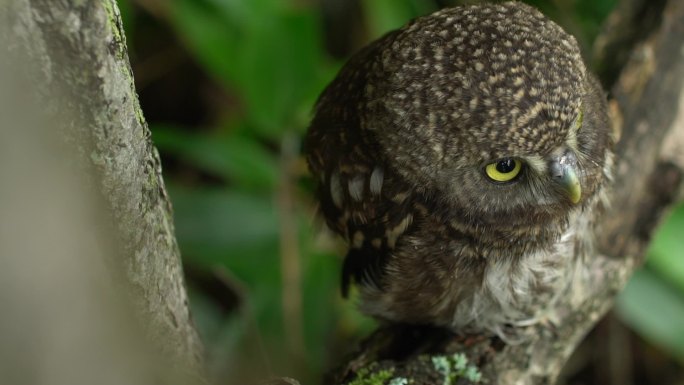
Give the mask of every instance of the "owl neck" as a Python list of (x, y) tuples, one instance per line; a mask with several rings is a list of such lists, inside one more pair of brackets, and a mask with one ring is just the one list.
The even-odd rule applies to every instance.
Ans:
[(512, 257), (526, 255), (532, 252), (550, 250), (557, 243), (568, 228), (568, 219), (547, 220), (542, 224), (513, 226), (467, 222), (460, 220), (452, 219), (446, 222), (451, 239), (460, 240), (463, 255), (479, 258), (499, 257), (503, 255), (508, 255)]

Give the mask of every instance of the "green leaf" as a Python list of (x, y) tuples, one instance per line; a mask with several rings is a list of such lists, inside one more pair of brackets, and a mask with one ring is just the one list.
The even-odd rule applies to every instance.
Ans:
[(226, 86), (236, 90), (246, 108), (246, 118), (250, 126), (266, 137), (276, 138), (284, 131), (303, 126), (308, 118), (308, 112), (321, 89), (321, 78), (327, 77), (329, 64), (325, 60), (319, 16), (314, 8), (297, 7), (292, 9), (274, 0), (247, 1), (191, 0), (173, 0), (172, 5), (172, 20), (180, 35), (191, 48), (198, 60)]
[(238, 76), (235, 56), (237, 51), (239, 41), (241, 37), (239, 12), (235, 11), (234, 18), (226, 9), (218, 7), (217, 4), (223, 4), (227, 6), (230, 2), (219, 2), (200, 0), (174, 0), (169, 2), (172, 25), (177, 29), (179, 36), (194, 53), (199, 62), (212, 74), (225, 84), (230, 85), (231, 81)]
[(652, 272), (647, 269), (636, 272), (623, 292), (618, 298), (616, 305), (617, 312), (623, 321), (648, 340), (662, 347), (681, 358), (684, 358), (684, 300), (678, 291), (667, 285)]
[(371, 39), (378, 38), (387, 32), (401, 27), (411, 20), (417, 17), (429, 14), (437, 10), (436, 4), (432, 1), (416, 0), (367, 0), (363, 2), (364, 12), (367, 16), (371, 34)]
[(281, 329), (280, 300), (281, 283), (279, 253), (279, 227), (276, 210), (270, 195), (260, 195), (243, 193), (231, 190), (211, 188), (197, 189), (189, 189), (171, 185), (169, 191), (173, 203), (177, 237), (184, 261), (202, 267), (224, 266), (236, 276), (247, 288), (249, 307), (262, 327), (277, 336)]
[(363, 2), (364, 12), (368, 19), (372, 39), (378, 38), (388, 31), (399, 28), (405, 24), (410, 20), (418, 16), (412, 8), (410, 2), (406, 1), (388, 0), (367, 0)]
[[(279, 244), (279, 224), (276, 209), (270, 196), (247, 194), (221, 189), (189, 189), (171, 185), (169, 189), (174, 206), (177, 236), (185, 263), (208, 267), (220, 265), (229, 269), (245, 287), (247, 304), (243, 306), (241, 319), (232, 318), (220, 325), (220, 314), (206, 301), (198, 299), (194, 310), (200, 312), (198, 323), (205, 336), (210, 336), (212, 342), (207, 347), (223, 357), (232, 355), (239, 366), (242, 359), (248, 363), (265, 355), (282, 371), (293, 364), (284, 356), (287, 339), (283, 327), (282, 309), (281, 266)], [(307, 347), (307, 367), (321, 371), (326, 365), (327, 347), (319, 341), (330, 340), (335, 328), (335, 308), (338, 303), (339, 261), (330, 255), (321, 255), (314, 250), (313, 230), (308, 217), (298, 216), (294, 224), (299, 229), (302, 276), (302, 329)], [(259, 344), (260, 338), (268, 342), (261, 351), (246, 352)], [(255, 325), (259, 331), (257, 335), (241, 336), (238, 331), (255, 331)], [(254, 320), (256, 325), (245, 324)]]
[(277, 183), (278, 175), (278, 166), (274, 155), (268, 152), (261, 144), (251, 137), (235, 135), (215, 135), (191, 133), (181, 129), (168, 126), (157, 125), (152, 128), (154, 142), (161, 151), (173, 154), (203, 170), (225, 178), (241, 189), (265, 191), (270, 191), (274, 189)]
[(590, 23), (599, 24), (605, 20), (618, 3), (618, 0), (578, 0), (575, 6), (577, 13), (576, 18), (580, 20), (585, 20)]
[(684, 204), (682, 204), (673, 211), (673, 212), (662, 225), (656, 233), (648, 251), (648, 266), (669, 282), (679, 288), (680, 294), (684, 296), (684, 237), (682, 237), (682, 229), (684, 229)]
[(278, 234), (279, 230), (276, 212), (270, 195), (263, 195), (243, 193), (237, 191), (217, 188), (191, 189), (170, 185), (169, 189), (174, 207), (177, 237), (184, 257), (188, 261), (205, 265), (220, 264), (227, 267), (246, 281), (259, 282), (279, 282), (279, 265), (277, 261), (278, 247)]
[(311, 248), (315, 231), (302, 220), (302, 229), (301, 233), (303, 238), (301, 259), (303, 275), (302, 290), (303, 329), (307, 355), (308, 355), (307, 364), (317, 371), (325, 369), (327, 356), (330, 352), (329, 344), (321, 344), (320, 341), (329, 341), (336, 330), (336, 324), (339, 320), (339, 305), (341, 298), (339, 287), (340, 282), (339, 278), (340, 260), (334, 256), (317, 252)]
[(283, 10), (277, 17), (251, 26), (241, 46), (239, 71), (241, 76), (237, 81), (247, 104), (249, 121), (264, 135), (275, 135), (303, 124), (301, 110), (309, 111), (320, 89), (320, 79), (325, 69), (319, 21), (313, 12)]
[(120, 12), (124, 28), (124, 32), (126, 35), (127, 44), (130, 50), (133, 45), (133, 38), (134, 14), (131, 7), (130, 0), (117, 0), (117, 4)]

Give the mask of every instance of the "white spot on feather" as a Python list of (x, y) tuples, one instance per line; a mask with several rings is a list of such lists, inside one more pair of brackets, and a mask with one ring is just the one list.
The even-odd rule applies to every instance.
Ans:
[(340, 180), (340, 176), (338, 172), (334, 172), (330, 179), (330, 191), (333, 202), (338, 208), (342, 208), (343, 202), (343, 194), (341, 185)]
[(349, 192), (352, 199), (356, 201), (361, 201), (362, 199), (364, 184), (364, 177), (361, 175), (356, 175), (353, 179), (349, 181), (348, 186)]
[(371, 175), (370, 180), (370, 189), (371, 193), (376, 195), (380, 195), (383, 183), (384, 177), (384, 173), (382, 169), (378, 167), (375, 167)]

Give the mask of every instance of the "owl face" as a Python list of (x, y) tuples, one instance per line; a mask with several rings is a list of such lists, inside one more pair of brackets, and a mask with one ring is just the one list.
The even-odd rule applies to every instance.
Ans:
[[(552, 141), (542, 149), (530, 151), (524, 146), (510, 148), (490, 154), (483, 151), (481, 156), (464, 160), (455, 153), (456, 160), (442, 158), (441, 166), (435, 169), (426, 185), (438, 192), (442, 205), (456, 211), (457, 217), (469, 219), (470, 223), (505, 228), (535, 225), (539, 226), (552, 221), (557, 221), (572, 210), (590, 201), (602, 179), (605, 160), (604, 150), (609, 139), (606, 135), (607, 122), (600, 118), (606, 115), (601, 102), (595, 99), (591, 92), (582, 96), (588, 102), (586, 107), (582, 104), (569, 123), (564, 135), (558, 135), (562, 140)], [(481, 148), (487, 148), (487, 142), (480, 142)], [(594, 94), (601, 94), (600, 89), (596, 88)]]

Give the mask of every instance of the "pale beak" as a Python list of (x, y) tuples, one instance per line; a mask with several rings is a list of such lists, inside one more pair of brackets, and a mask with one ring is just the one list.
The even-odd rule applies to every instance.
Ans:
[(560, 185), (567, 196), (573, 204), (577, 204), (581, 198), (581, 186), (577, 170), (577, 159), (575, 153), (571, 150), (565, 150), (558, 156), (553, 156), (549, 164), (549, 171), (552, 178), (555, 181)]

